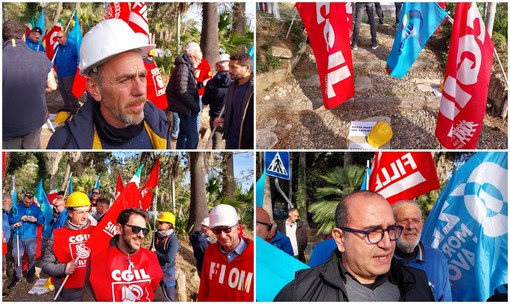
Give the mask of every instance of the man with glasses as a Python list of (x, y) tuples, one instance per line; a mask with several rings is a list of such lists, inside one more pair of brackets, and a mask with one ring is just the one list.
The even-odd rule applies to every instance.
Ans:
[(422, 212), (419, 206), (413, 201), (401, 201), (392, 206), (396, 223), (404, 228), (402, 235), (396, 242), (395, 259), (404, 265), (423, 270), (427, 275), (434, 297), (436, 301), (452, 301), (451, 289), (448, 270), (448, 263), (445, 257), (441, 251), (425, 245), (420, 241), (423, 225)]
[(434, 301), (433, 295), (428, 285), (427, 277), (423, 271), (405, 266), (392, 259), (395, 248), (395, 241), (400, 237), (403, 228), (395, 222), (390, 204), (380, 195), (371, 191), (357, 191), (347, 196), (337, 205), (335, 216), (335, 227), (331, 233), (337, 244), (337, 248), (330, 256), (325, 264), (296, 272), (295, 279), (285, 286), (275, 297), (275, 301), (389, 301)]
[(124, 301), (166, 301), (159, 286), (163, 274), (156, 255), (148, 249), (142, 247), (142, 242), (150, 231), (146, 227), (149, 216), (146, 211), (136, 208), (122, 210), (117, 218), (116, 230), (118, 234), (113, 237), (108, 248), (99, 252), (92, 252), (82, 297), (82, 301), (126, 302)]
[(63, 31), (58, 31), (57, 38), (58, 45), (56, 49), (55, 63), (58, 77), (58, 89), (64, 101), (64, 106), (63, 110), (71, 112), (78, 109), (80, 106), (79, 102), (72, 92), (72, 89), (76, 72), (78, 65), (78, 53), (77, 46), (67, 39), (67, 34)]
[(254, 245), (252, 240), (240, 236), (240, 231), (239, 218), (235, 208), (229, 205), (220, 204), (211, 209), (209, 216), (211, 228), (217, 239), (217, 243), (210, 246), (206, 249), (203, 265), (198, 296), (198, 301), (215, 302), (219, 301), (230, 302), (254, 302)]
[(257, 206), (256, 209), (256, 235), (263, 239), (290, 255), (293, 256), (293, 251), (291, 243), (289, 238), (281, 233), (277, 229), (277, 224), (271, 220), (268, 212), (262, 208)]
[(38, 27), (34, 27), (30, 32), (28, 36), (25, 41), (28, 47), (33, 50), (41, 52), (45, 52), (44, 46), (38, 41), (41, 39), (42, 34), (42, 30)]
[(65, 207), (66, 202), (64, 198), (58, 198), (54, 201), (53, 206), (53, 212), (54, 218), (53, 229), (61, 228), (64, 227), (66, 221), (68, 216), (68, 211)]
[(93, 188), (91, 192), (91, 196), (90, 200), (91, 204), (91, 213), (94, 217), (97, 212), (96, 207), (97, 209), (97, 201), (100, 197), (100, 190), (97, 188)]
[(194, 73), (202, 59), (202, 53), (198, 44), (192, 41), (186, 45), (184, 54), (175, 58), (175, 67), (172, 72), (167, 87), (166, 92), (168, 103), (168, 109), (174, 113), (174, 124), (172, 134), (173, 137), (177, 136), (176, 149), (196, 149), (198, 146), (198, 137), (197, 120), (201, 109), (199, 104), (198, 85)]

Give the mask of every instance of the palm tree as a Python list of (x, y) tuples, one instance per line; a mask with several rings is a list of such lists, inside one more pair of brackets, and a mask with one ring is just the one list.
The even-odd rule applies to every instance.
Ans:
[(312, 220), (320, 225), (317, 234), (329, 235), (335, 226), (335, 211), (338, 204), (344, 197), (353, 192), (360, 189), (363, 179), (365, 170), (362, 166), (351, 165), (346, 167), (337, 167), (327, 174), (320, 177), (330, 184), (329, 186), (318, 188), (315, 194), (316, 199), (308, 208), (309, 212), (313, 214)]

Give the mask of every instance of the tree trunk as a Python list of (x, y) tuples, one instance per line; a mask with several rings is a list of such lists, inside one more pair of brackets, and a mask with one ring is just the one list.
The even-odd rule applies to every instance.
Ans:
[(237, 34), (241, 36), (245, 35), (246, 18), (245, 9), (245, 2), (235, 2), (233, 6), (233, 14), (234, 18), (233, 23), (233, 34)]
[(226, 197), (230, 198), (234, 198), (235, 186), (234, 174), (234, 170), (233, 153), (227, 152), (224, 157), (224, 166), (225, 170), (223, 174), (223, 193)]
[(298, 183), (297, 188), (296, 203), (300, 212), (300, 219), (308, 226), (307, 213), (307, 191), (306, 187), (307, 183), (306, 172), (306, 152), (299, 152), (298, 176)]
[(218, 25), (218, 3), (203, 3), (203, 15), (202, 30), (200, 46), (203, 53), (203, 57), (211, 64), (209, 65), (214, 65), (214, 61), (219, 54), (218, 35), (219, 30)]
[(343, 166), (346, 167), (353, 164), (353, 157), (352, 152), (344, 152), (344, 159)]
[(205, 182), (204, 157), (204, 152), (189, 152), (190, 164), (191, 190), (190, 213), (189, 220), (186, 229), (188, 232), (193, 225), (195, 231), (196, 230), (200, 229), (202, 219), (208, 216), (208, 212), (206, 195)]
[[(61, 13), (63, 9), (63, 4), (62, 2), (58, 2), (57, 5), (57, 7), (54, 19), (53, 18), (53, 22), (48, 29), (49, 30), (57, 23), (60, 17)], [(62, 26), (64, 26), (63, 24)]]
[(54, 188), (55, 187), (57, 183), (56, 176), (58, 169), (58, 167), (59, 163), (63, 156), (63, 152), (53, 152), (49, 153), (44, 153), (45, 158), (46, 162), (46, 167), (50, 176), (50, 183), (49, 188), (50, 190)]

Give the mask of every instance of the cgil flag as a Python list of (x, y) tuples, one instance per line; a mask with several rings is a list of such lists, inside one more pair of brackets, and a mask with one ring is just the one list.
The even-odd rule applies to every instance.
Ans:
[(442, 146), (448, 149), (475, 149), (483, 124), (488, 93), (494, 47), (493, 43), (488, 33), (475, 3), (458, 2), (456, 8), (454, 23), (451, 37), (443, 88), (435, 134)]
[(372, 171), (369, 183), (369, 189), (381, 194), (391, 205), (401, 200), (411, 200), (423, 194), (439, 188), (439, 183), (434, 161), (430, 152), (376, 152), (374, 159)]
[(430, 37), (441, 24), (448, 15), (436, 2), (405, 2), (402, 9), (402, 13), (397, 30), (392, 49), (387, 59), (386, 71), (392, 76), (400, 78), (404, 77), (416, 59)]
[[(151, 37), (149, 29), (147, 13), (147, 7), (145, 2), (132, 2), (128, 20), (128, 25), (132, 28), (135, 33), (139, 33), (144, 34), (147, 38), (147, 43), (151, 44)], [(147, 54), (143, 54), (144, 57)]]
[(453, 301), (486, 301), (500, 285), (508, 284), (508, 165), (507, 152), (480, 152), (473, 155), (453, 176), (441, 193), (426, 221), (422, 234), (422, 242), (443, 252), (448, 262)]
[(127, 23), (129, 18), (130, 11), (130, 7), (128, 2), (111, 2), (108, 6), (103, 17), (103, 20), (112, 19), (121, 19)]
[(347, 20), (346, 3), (331, 3), (296, 3), (296, 7), (300, 15), (309, 37), (310, 41), (316, 60), (322, 90), (323, 102), (326, 109), (330, 109), (338, 106), (354, 96), (355, 92), (354, 87), (354, 76), (348, 26)]

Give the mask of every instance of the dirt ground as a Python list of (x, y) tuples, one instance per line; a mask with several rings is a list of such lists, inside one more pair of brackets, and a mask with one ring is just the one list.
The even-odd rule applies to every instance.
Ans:
[[(194, 257), (192, 247), (188, 239), (181, 236), (179, 236), (179, 249), (176, 257), (177, 269), (181, 271), (185, 274), (186, 290), (186, 301), (196, 301), (199, 284), (199, 279), (196, 268), (196, 261)], [(7, 263), (7, 270), (8, 278), (3, 277), (2, 292), (8, 294), (2, 298), (2, 302), (53, 302), (54, 290), (42, 295), (32, 295), (28, 293), (34, 284), (27, 283), (25, 279), (18, 285), (12, 289), (7, 289), (7, 285), (11, 282), (13, 271), (12, 256), (8, 258), (12, 261)], [(36, 276), (43, 278), (47, 278), (48, 276), (40, 271), (41, 267), (42, 257), (36, 261)]]

